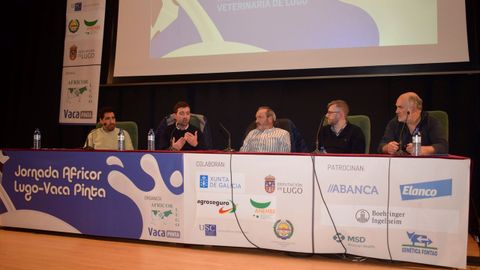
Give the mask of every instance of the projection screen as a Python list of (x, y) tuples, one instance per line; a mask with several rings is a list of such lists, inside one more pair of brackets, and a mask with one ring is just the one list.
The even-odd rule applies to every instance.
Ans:
[(466, 22), (465, 1), (439, 0), (119, 0), (119, 5), (114, 72), (114, 77), (151, 76), (289, 70), (419, 64), (469, 62)]

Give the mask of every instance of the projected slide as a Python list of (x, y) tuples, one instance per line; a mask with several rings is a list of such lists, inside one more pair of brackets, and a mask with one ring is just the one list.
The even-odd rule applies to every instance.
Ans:
[(168, 57), (261, 52), (266, 51), (285, 51), (314, 49), (368, 47), (381, 45), (430, 44), (437, 44), (437, 14), (436, 0), (411, 1), (397, 0), (393, 1), (329, 0), (222, 0), (215, 1), (206, 0), (152, 0), (152, 6), (151, 49), (151, 57)]
[(278, 70), (363, 66), (455, 62), (468, 61), (468, 52), (464, 1), (432, 0), (224, 0), (146, 0), (142, 1), (122, 0), (119, 7), (115, 76), (136, 76)]
[[(228, 0), (219, 1), (203, 0), (185, 0), (181, 1), (165, 0), (156, 3), (163, 3), (156, 18), (153, 22), (151, 32), (152, 40), (151, 53), (153, 57), (164, 56), (184, 56), (276, 51), (372, 46), (377, 46), (379, 42), (377, 26), (372, 18), (363, 10), (355, 6), (335, 1), (281, 0), (274, 1)], [(332, 16), (335, 14), (342, 14), (342, 16)]]

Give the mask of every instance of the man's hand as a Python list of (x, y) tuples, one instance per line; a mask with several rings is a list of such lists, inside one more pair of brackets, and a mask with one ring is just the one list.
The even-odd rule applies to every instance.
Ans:
[[(432, 146), (421, 146), (419, 155), (432, 155), (436, 153), (436, 151), (434, 147)], [(412, 154), (413, 150), (413, 144), (411, 143), (410, 142), (407, 146), (406, 151), (411, 154)]]
[(399, 149), (399, 143), (395, 141), (392, 141), (382, 147), (384, 148), (382, 149), (384, 153), (387, 153), (391, 155), (395, 154)]
[(413, 150), (413, 145), (414, 144), (411, 143), (407, 144), (406, 148), (406, 152), (409, 152), (407, 153), (412, 154)]
[(195, 134), (189, 133), (191, 132), (186, 132), (184, 136), (185, 140), (193, 147), (196, 147), (198, 144), (198, 138), (197, 131), (195, 131)]
[(171, 143), (173, 150), (180, 151), (183, 147), (185, 145), (186, 141), (184, 137), (179, 138), (176, 142), (174, 136), (172, 139), (172, 145)]

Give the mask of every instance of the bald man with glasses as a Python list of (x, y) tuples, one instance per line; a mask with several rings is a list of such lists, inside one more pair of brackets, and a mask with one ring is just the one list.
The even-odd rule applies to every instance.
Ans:
[(349, 106), (344, 100), (334, 100), (327, 104), (327, 113), (325, 117), (327, 124), (320, 129), (318, 141), (321, 147), (328, 153), (365, 153), (365, 137), (362, 131), (359, 127), (348, 122), (347, 118), (349, 111)]

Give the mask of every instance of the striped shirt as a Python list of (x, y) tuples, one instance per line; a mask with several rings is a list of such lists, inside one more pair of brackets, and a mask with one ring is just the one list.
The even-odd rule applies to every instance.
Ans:
[(242, 152), (290, 152), (291, 150), (290, 135), (288, 131), (279, 128), (273, 127), (274, 128), (263, 130), (255, 129), (249, 132), (247, 136), (244, 141), (243, 145), (240, 150)]

